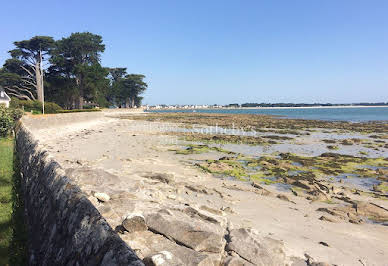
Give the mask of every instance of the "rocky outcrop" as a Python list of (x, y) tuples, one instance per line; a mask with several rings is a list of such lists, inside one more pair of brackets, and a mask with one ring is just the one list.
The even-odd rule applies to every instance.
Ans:
[[(129, 234), (124, 234), (122, 237), (135, 251), (138, 256), (148, 265), (185, 265), (189, 266), (204, 265), (213, 265), (211, 258), (207, 255), (194, 250), (171, 241), (163, 236), (149, 231), (139, 231)], [(157, 261), (165, 261), (167, 264), (158, 264)], [(171, 256), (164, 256), (167, 254)], [(158, 257), (162, 257), (159, 260)], [(159, 255), (164, 253), (164, 255)]]
[(98, 211), (79, 188), (67, 178), (64, 171), (57, 162), (50, 157), (25, 126), (21, 124), (16, 133), (16, 147), (20, 160), (22, 189), (24, 196), (28, 235), (28, 259), (30, 265), (144, 265), (136, 255), (112, 229)]
[[(241, 228), (232, 230), (229, 235), (230, 242), (228, 243), (227, 250), (236, 254), (243, 260), (251, 264), (256, 265), (270, 266), (285, 265), (285, 261), (286, 257), (284, 250), (283, 243), (280, 241), (272, 239), (273, 238), (259, 236), (254, 230)], [(232, 265), (239, 265), (234, 263)]]
[(163, 235), (169, 239), (172, 239), (177, 242), (196, 251), (220, 253), (224, 250), (225, 243), (224, 234), (224, 230), (220, 225), (202, 220), (203, 219), (192, 219), (186, 214), (179, 211), (170, 211), (170, 213), (160, 212), (148, 215), (146, 218), (147, 224), (150, 230)]
[[(252, 229), (241, 228), (229, 230), (229, 227), (223, 217), (200, 211), (192, 207), (186, 207), (188, 208), (164, 209), (144, 215), (148, 230), (141, 230), (129, 232), (124, 231), (121, 236), (134, 250), (138, 256), (142, 259), (146, 265), (243, 265), (286, 265), (287, 260), (282, 242), (260, 234)], [(137, 219), (138, 222), (142, 219)]]
[[(372, 220), (376, 222), (383, 222), (388, 221), (388, 210), (380, 206), (373, 203), (365, 202), (352, 201), (350, 205), (346, 205), (328, 208), (318, 208), (317, 211), (324, 212), (333, 216), (334, 217), (342, 219), (354, 224), (364, 223), (366, 219)], [(322, 216), (321, 220), (334, 222), (337, 220), (328, 217)]]

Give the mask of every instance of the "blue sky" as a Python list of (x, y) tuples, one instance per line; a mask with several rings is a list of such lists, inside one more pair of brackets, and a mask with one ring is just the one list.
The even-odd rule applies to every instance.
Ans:
[(146, 75), (149, 86), (144, 102), (150, 104), (188, 104), (192, 103), (203, 104), (243, 102), (373, 102), (388, 101), (388, 1), (328, 0), (259, 1), (237, 0), (215, 0), (201, 1), (197, 0), (121, 1), (52, 1), (3, 1), (0, 13), (0, 65), (8, 58), (7, 50), (12, 49), (12, 42), (29, 38), (36, 35), (48, 35), (58, 39), (76, 32), (89, 31), (103, 36), (106, 50), (102, 58), (102, 65), (112, 67), (127, 67), (129, 73), (141, 73)]

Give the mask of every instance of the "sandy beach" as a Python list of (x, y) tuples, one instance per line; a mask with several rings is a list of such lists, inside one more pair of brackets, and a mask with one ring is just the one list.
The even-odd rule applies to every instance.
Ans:
[[(370, 134), (346, 131), (330, 133), (328, 129), (319, 129), (306, 135), (298, 135), (272, 145), (259, 146), (232, 143), (208, 144), (210, 148), (203, 152), (186, 152), (189, 145), (198, 142), (183, 140), (178, 136), (160, 131), (161, 126), (184, 127), (180, 124), (163, 121), (149, 121), (131, 118), (134, 114), (126, 114), (125, 120), (118, 114), (111, 112), (87, 122), (76, 122), (54, 127), (32, 128), (34, 134), (56, 160), (62, 165), (69, 177), (77, 183), (123, 240), (143, 259), (163, 251), (168, 251), (181, 263), (188, 265), (312, 265), (319, 262), (335, 265), (386, 265), (388, 245), (388, 230), (384, 219), (388, 219), (386, 191), (373, 194), (372, 187), (364, 187), (358, 183), (320, 178), (314, 184), (321, 188), (310, 194), (255, 180), (245, 180), (231, 176), (212, 173), (197, 166), (206, 164), (210, 170), (213, 162), (224, 162), (222, 158), (241, 155), (255, 157), (290, 151), (301, 156), (315, 156), (330, 151), (321, 140), (330, 138), (339, 141), (350, 138), (374, 141)], [(336, 152), (358, 157), (361, 150), (372, 158), (386, 158), (388, 148), (380, 147), (377, 151), (372, 147), (366, 148), (356, 141), (354, 145), (341, 145)], [(123, 221), (135, 212), (145, 219), (148, 230), (137, 230), (133, 232), (123, 229)], [(265, 251), (263, 257), (274, 263), (268, 264), (255, 254), (260, 246)], [(379, 218), (381, 222), (367, 221), (363, 218), (373, 215)], [(201, 237), (191, 232), (191, 227), (202, 232)], [(101, 200), (98, 193), (110, 196), (108, 200)], [(386, 170), (381, 170), (381, 177), (387, 179)], [(261, 138), (275, 133), (261, 133)], [(324, 198), (315, 194), (324, 193)], [(386, 169), (386, 162), (381, 169)]]

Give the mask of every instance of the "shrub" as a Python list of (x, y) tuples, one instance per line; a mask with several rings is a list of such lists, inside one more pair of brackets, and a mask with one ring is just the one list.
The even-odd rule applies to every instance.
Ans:
[(42, 106), (41, 102), (37, 101), (35, 101), (21, 100), (16, 98), (12, 98), (10, 103), (10, 107), (13, 108), (18, 108), (22, 109), (23, 108), (25, 112), (30, 112), (34, 110), (38, 111), (39, 109), (40, 111), (42, 110)]
[(11, 97), (10, 106), (8, 107), (13, 108), (19, 108), (20, 104), (20, 102), (21, 100), (15, 97)]
[(62, 109), (63, 110), (58, 104), (51, 102), (45, 102), (45, 113), (51, 114), (55, 113), (59, 113)]
[(85, 105), (84, 104), (83, 109), (91, 109), (96, 108), (94, 106), (90, 105)]
[[(16, 98), (12, 98), (11, 102), (10, 107), (15, 108), (24, 108), (24, 111), (29, 112), (37, 113), (38, 114), (42, 112), (42, 103), (36, 100), (34, 101), (21, 100)], [(51, 114), (54, 113), (59, 113), (62, 109), (60, 106), (55, 103), (51, 102), (45, 102), (45, 113)]]
[(21, 106), (18, 106), (18, 108), (25, 108), (23, 109), (27, 112), (36, 111), (40, 111), (42, 110), (42, 106), (41, 102), (37, 101), (20, 101)]
[(83, 112), (97, 112), (102, 110), (100, 109), (73, 109), (69, 110), (60, 110), (59, 113), (68, 113)]
[(6, 106), (0, 105), (0, 137), (6, 137), (14, 127), (16, 121), (22, 116), (23, 112), (22, 110), (13, 109), (4, 107)]
[(0, 105), (0, 137), (6, 137), (11, 129), (13, 124), (13, 120), (9, 113), (8, 113), (6, 108), (2, 105)]
[(17, 121), (18, 120), (23, 116), (24, 112), (22, 109), (19, 109), (9, 108), (8, 111), (14, 121)]

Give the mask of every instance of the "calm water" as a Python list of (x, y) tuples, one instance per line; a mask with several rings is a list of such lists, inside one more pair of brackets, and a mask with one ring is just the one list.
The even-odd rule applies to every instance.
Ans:
[[(388, 121), (388, 107), (370, 107), (366, 108), (294, 108), (272, 109), (198, 109), (194, 112), (201, 113), (219, 113), (242, 114), (261, 114), (276, 115), (289, 118), (311, 119), (318, 120), (328, 120), (333, 121), (333, 120), (357, 122), (366, 121)], [(193, 112), (193, 110), (153, 110), (150, 112)]]

